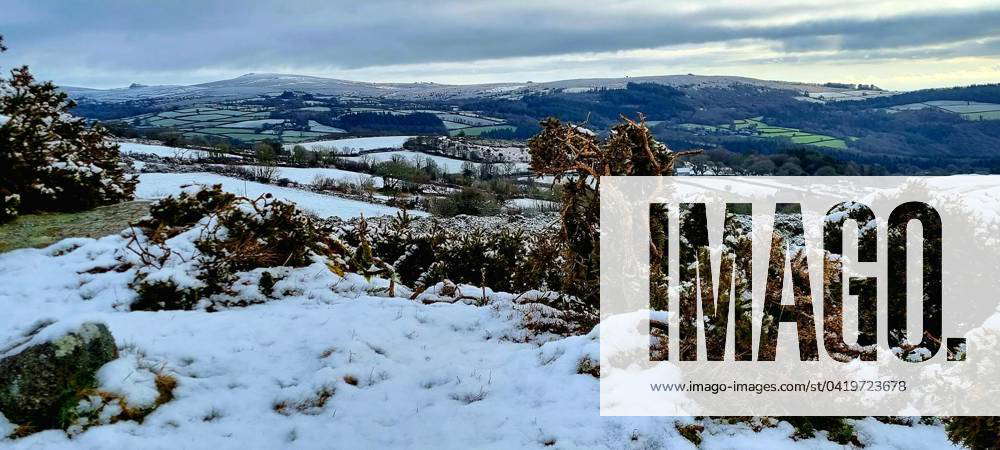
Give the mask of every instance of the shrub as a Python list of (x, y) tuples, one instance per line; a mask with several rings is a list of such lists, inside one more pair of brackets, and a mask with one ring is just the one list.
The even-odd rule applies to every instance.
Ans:
[[(349, 249), (332, 237), (332, 229), (319, 223), (290, 204), (275, 200), (268, 194), (253, 200), (222, 192), (219, 185), (210, 189), (165, 199), (153, 206), (151, 217), (139, 224), (159, 248), (143, 247), (136, 236), (129, 245), (130, 250), (140, 256), (142, 264), (132, 284), (138, 295), (132, 310), (189, 309), (198, 307), (200, 302), (207, 300), (209, 308), (246, 304), (246, 299), (236, 299), (235, 303), (211, 297), (217, 294), (229, 294), (237, 273), (272, 267), (301, 267), (311, 264), (314, 256), (323, 256), (342, 273), (348, 266)], [(193, 242), (194, 256), (181, 257), (168, 247), (166, 237), (201, 226)], [(276, 280), (271, 272), (262, 272), (260, 285), (265, 296), (269, 296)], [(174, 278), (175, 271), (183, 271), (186, 282), (181, 286)]]
[(173, 229), (179, 227), (185, 227), (193, 225), (204, 217), (228, 207), (238, 198), (233, 194), (222, 191), (221, 185), (216, 185), (207, 189), (201, 189), (195, 192), (183, 192), (176, 197), (169, 196), (150, 206), (150, 217), (140, 222), (141, 226), (150, 230), (163, 229)]
[(945, 425), (950, 441), (974, 449), (991, 449), (1000, 448), (1000, 417), (993, 416), (987, 417), (972, 416), (968, 417), (952, 417), (945, 419)]
[(132, 199), (136, 181), (126, 173), (126, 167), (121, 160), (118, 145), (110, 141), (108, 133), (99, 124), (88, 128), (83, 119), (72, 117), (68, 112), (76, 105), (50, 82), (36, 83), (27, 66), (12, 70), (10, 79), (0, 79), (0, 114), (8, 118), (0, 124), (0, 222), (10, 220), (20, 213), (43, 211), (76, 211)]
[(374, 177), (363, 175), (359, 175), (355, 181), (324, 177), (318, 174), (312, 182), (312, 186), (316, 189), (323, 191), (330, 191), (360, 196), (368, 198), (372, 197), (377, 190), (376, 185), (376, 181)]
[(342, 224), (340, 228), (341, 239), (348, 245), (356, 248), (363, 247), (362, 237), (369, 242), (372, 258), (387, 265), (386, 271), (418, 292), (442, 280), (490, 287), (499, 291), (518, 292), (533, 289), (547, 290), (560, 289), (561, 275), (558, 243), (551, 230), (528, 232), (512, 227), (497, 226), (493, 222), (483, 225), (467, 223), (451, 223), (437, 219), (415, 219), (402, 211), (394, 219), (376, 222), (373, 227), (366, 222)]
[(498, 215), (502, 205), (492, 193), (482, 190), (474, 188), (464, 188), (459, 191), (451, 194), (445, 197), (431, 200), (430, 205), (431, 212), (439, 216), (450, 217), (462, 214), (478, 216)]
[(227, 175), (242, 179), (267, 184), (275, 183), (278, 179), (279, 172), (278, 167), (271, 165), (253, 165), (249, 166), (232, 165), (217, 167), (214, 171)]
[(860, 446), (854, 426), (845, 420), (850, 418), (859, 419), (861, 417), (810, 417), (788, 416), (782, 416), (775, 419), (789, 422), (795, 429), (794, 437), (799, 438), (814, 438), (817, 431), (827, 431), (829, 440), (841, 444), (853, 443)]
[(676, 158), (692, 152), (676, 153), (654, 139), (642, 120), (637, 122), (623, 117), (623, 122), (613, 127), (609, 138), (601, 140), (592, 132), (576, 125), (563, 124), (553, 117), (541, 123), (542, 131), (528, 142), (531, 159), (531, 168), (537, 175), (553, 175), (557, 183), (565, 179), (562, 195), (562, 232), (560, 237), (564, 244), (564, 290), (594, 306), (599, 303), (599, 192), (601, 176), (651, 176), (672, 175)]

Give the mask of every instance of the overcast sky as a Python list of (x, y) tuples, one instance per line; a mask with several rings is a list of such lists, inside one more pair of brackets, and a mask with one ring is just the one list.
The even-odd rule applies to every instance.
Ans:
[(1000, 82), (1000, 1), (859, 1), (661, 1), (505, 0), (217, 1), (0, 0), (0, 30), (11, 50), (0, 56), (2, 68), (27, 63), (40, 78), (51, 79), (59, 84), (92, 87), (119, 87), (135, 82), (146, 84), (190, 84), (234, 77), (249, 72), (282, 72), (366, 81), (468, 83), (678, 74), (736, 75), (792, 81), (874, 83), (890, 90)]

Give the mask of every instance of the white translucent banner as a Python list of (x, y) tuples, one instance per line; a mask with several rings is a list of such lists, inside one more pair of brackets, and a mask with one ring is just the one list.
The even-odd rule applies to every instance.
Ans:
[(601, 183), (601, 415), (1000, 415), (1000, 314), (997, 307), (1000, 296), (1000, 176), (956, 176), (952, 177), (603, 177)]

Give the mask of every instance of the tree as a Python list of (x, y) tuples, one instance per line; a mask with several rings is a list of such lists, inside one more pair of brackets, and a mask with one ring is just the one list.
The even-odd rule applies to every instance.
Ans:
[(833, 176), (838, 174), (836, 169), (830, 166), (823, 166), (814, 173), (814, 175), (819, 176)]
[(478, 169), (475, 163), (473, 163), (470, 161), (464, 161), (461, 166), (461, 171), (464, 177), (470, 178), (474, 176), (478, 173)]
[[(0, 79), (0, 115), (6, 118), (0, 125), (0, 222), (11, 220), (19, 214), (40, 211), (74, 211), (127, 200), (133, 197), (136, 180), (125, 173), (126, 167), (121, 160), (119, 146), (110, 140), (107, 131), (99, 125), (88, 126), (82, 118), (73, 117), (69, 112), (76, 104), (50, 82), (36, 83), (27, 66), (11, 70), (11, 79)], [(0, 37), (0, 48), (4, 48)]]
[(275, 158), (275, 153), (273, 147), (269, 144), (263, 141), (259, 141), (253, 145), (253, 151), (258, 163), (265, 164), (265, 165), (274, 163)]
[(292, 161), (298, 164), (304, 164), (307, 160), (307, 149), (300, 145), (295, 145), (292, 150)]

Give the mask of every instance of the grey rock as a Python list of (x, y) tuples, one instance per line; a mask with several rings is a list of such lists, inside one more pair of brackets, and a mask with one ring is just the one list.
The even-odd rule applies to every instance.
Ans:
[(64, 423), (65, 412), (74, 407), (82, 390), (96, 387), (95, 374), (101, 366), (117, 358), (117, 348), (113, 337), (107, 327), (102, 323), (86, 322), (75, 330), (57, 338), (28, 347), (16, 354), (0, 359), (0, 410), (10, 422), (22, 425), (29, 425), (38, 429), (61, 428), (68, 424)]

